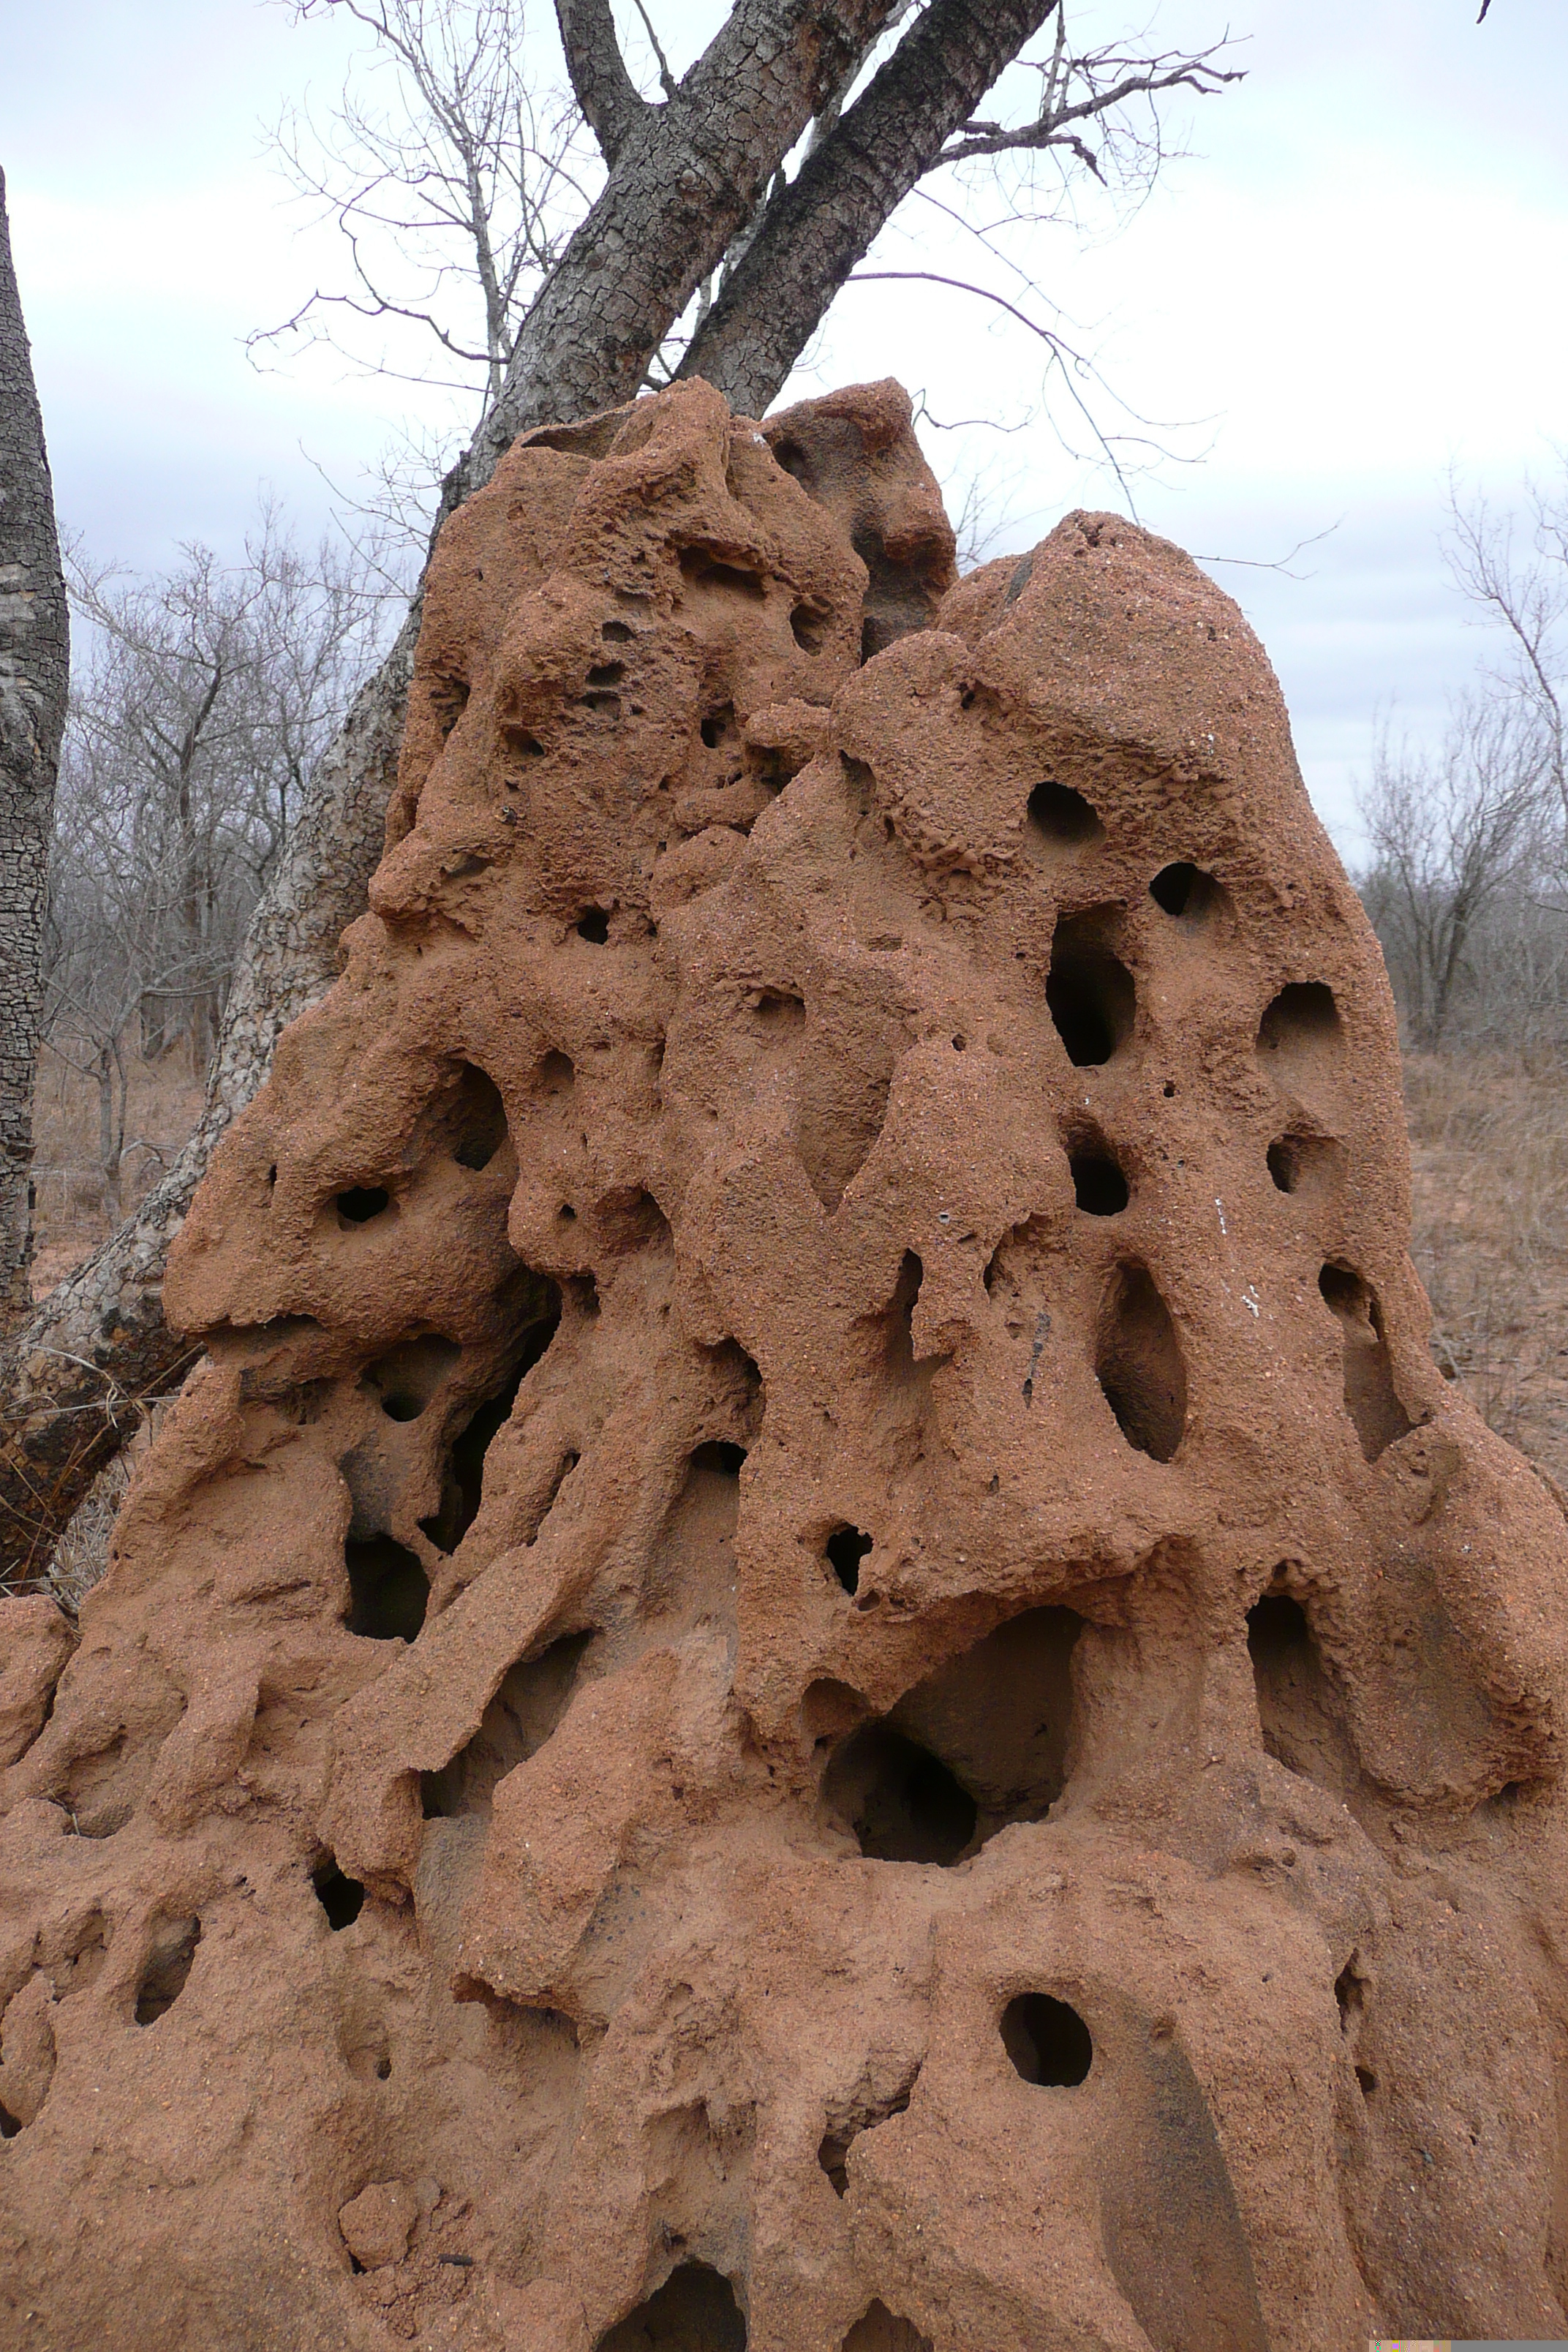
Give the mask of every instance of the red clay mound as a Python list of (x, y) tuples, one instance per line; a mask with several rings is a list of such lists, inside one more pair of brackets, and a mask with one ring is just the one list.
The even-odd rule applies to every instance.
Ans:
[(1432, 1370), (1413, 1269), (1394, 1015), (1374, 941), (1300, 789), (1276, 682), (1236, 608), (1176, 550), (1113, 518), (1073, 514), (1032, 555), (952, 585), (952, 541), (896, 386), (835, 396), (756, 429), (694, 383), (587, 426), (533, 436), (446, 529), (433, 572), (389, 850), (333, 994), (286, 1036), (272, 1082), (227, 1139), (170, 1268), (168, 1311), (210, 1351), (136, 1480), (77, 1646), (42, 1602), (5, 1604), (0, 2339), (38, 2352), (338, 2352), (409, 2344), (486, 2352), (1338, 2352), (1380, 2329), (1551, 2336), (1564, 2326), (1563, 1701), (1568, 1530), (1552, 1498)]

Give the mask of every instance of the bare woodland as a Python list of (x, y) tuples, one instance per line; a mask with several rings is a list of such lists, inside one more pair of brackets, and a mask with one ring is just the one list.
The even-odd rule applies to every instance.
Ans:
[[(1078, 51), (1060, 0), (741, 0), (687, 72), (672, 73), (649, 8), (555, 0), (556, 57), (511, 0), (299, 0), (301, 27), (333, 5), (364, 29), (363, 69), (332, 107), (276, 125), (277, 160), (298, 194), (343, 229), (346, 272), (253, 339), (263, 365), (325, 339), (359, 365), (448, 384), (468, 401), (471, 429), (459, 446), (405, 440), (387, 452), (339, 541), (302, 548), (279, 512), (262, 509), (237, 564), (192, 546), (156, 581), (122, 574), (80, 547), (67, 551), (77, 662), (32, 982), (54, 1101), (78, 1105), (103, 1242), (25, 1314), (26, 1213), (2, 1208), (18, 1229), (0, 1426), (0, 1571), (15, 1581), (41, 1574), (84, 1495), (191, 1360), (161, 1318), (163, 1261), (217, 1139), (264, 1079), (280, 1028), (326, 991), (380, 851), (431, 535), (522, 431), (571, 425), (677, 376), (700, 374), (755, 415), (773, 402), (832, 303), (863, 269), (883, 228), (911, 198), (936, 203), (993, 247), (1071, 216), (1076, 186), (1091, 180), (1134, 194), (1160, 165), (1163, 94), (1216, 92), (1236, 72), (1219, 53)], [(1457, 501), (1451, 540), (1456, 579), (1491, 627), (1496, 658), (1434, 761), (1385, 740), (1365, 796), (1366, 893), (1416, 1054), (1560, 1055), (1568, 1011), (1568, 822), (1563, 697), (1568, 688), (1568, 483), (1512, 520)], [(1033, 263), (1010, 258), (1022, 331), (1037, 338), (1044, 382), (1079, 400), (1082, 371), (1028, 303)], [(1456, 1375), (1499, 1352), (1499, 1313), (1438, 1305)], [(139, 1118), (149, 1071), (174, 1073), (201, 1108), (188, 1136)], [(34, 785), (5, 773), (7, 838), (23, 840), (47, 762), (48, 688), (37, 706)], [(26, 1128), (0, 1138), (13, 1190), (27, 1156)], [(0, 621), (0, 719), (8, 654)]]

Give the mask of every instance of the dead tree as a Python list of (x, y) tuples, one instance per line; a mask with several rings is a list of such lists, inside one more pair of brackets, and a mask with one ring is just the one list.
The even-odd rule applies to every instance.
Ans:
[(10, 247), (4, 174), (0, 172), (0, 1322), (20, 1321), (30, 1305), (32, 1103), (42, 990), (43, 923), (48, 847), (68, 676), (68, 624), (47, 457)]
[[(929, 0), (857, 95), (856, 84), (884, 35), (907, 18), (899, 0), (739, 0), (701, 57), (655, 101), (640, 94), (620, 50), (609, 0), (555, 0), (572, 91), (603, 155), (604, 185), (554, 261), (510, 342), (504, 385), (444, 487), (437, 528), (526, 429), (582, 419), (635, 398), (693, 298), (731, 256), (734, 264), (680, 363), (754, 415), (772, 403), (821, 319), (895, 209), (925, 172), (972, 155), (1061, 151), (1086, 158), (1085, 128), (1134, 96), (1180, 87), (1205, 92), (1231, 79), (1205, 53), (1125, 61), (1126, 71), (1047, 70), (1038, 115), (1013, 128), (975, 120), (975, 109), (1063, 0)], [(128, 1223), (47, 1299), (0, 1362), (0, 1572), (22, 1579), (39, 1566), (92, 1478), (140, 1420), (141, 1400), (178, 1383), (190, 1359), (161, 1318), (163, 1259), (219, 1135), (263, 1081), (279, 1030), (331, 984), (342, 930), (363, 908), (395, 766), (420, 609), (416, 594), (403, 630), (313, 776), (237, 969), (209, 1079), (206, 1112), (181, 1159)], [(818, 132), (795, 182), (784, 177), (786, 160), (814, 123)]]

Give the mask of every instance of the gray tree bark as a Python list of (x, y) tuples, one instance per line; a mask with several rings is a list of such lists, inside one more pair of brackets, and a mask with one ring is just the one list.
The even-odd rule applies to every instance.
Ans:
[(753, 238), (693, 338), (679, 373), (707, 379), (742, 413), (760, 415), (777, 393), (833, 299), (905, 195), (937, 162), (946, 141), (968, 121), (980, 99), (1058, 5), (1058, 0), (934, 0), (859, 97), (767, 204)]
[(68, 622), (47, 451), (11, 251), (4, 173), (0, 172), (0, 1329), (18, 1321), (29, 1309), (32, 1248), (32, 1108), (42, 992), (43, 919), (55, 790), (68, 681)]
[[(606, 184), (522, 325), (501, 397), (446, 485), (437, 525), (483, 482), (521, 433), (587, 418), (637, 397), (651, 360), (692, 296), (756, 215), (784, 159), (820, 109), (832, 104), (891, 16), (896, 0), (740, 0), (710, 47), (661, 106), (637, 97), (607, 47), (614, 35), (603, 0), (557, 0), (573, 87), (610, 165)], [(419, 613), (417, 598), (395, 649), (360, 694), (342, 736), (310, 782), (289, 851), (258, 909), (235, 979), (200, 1123), (180, 1160), (133, 1217), (46, 1301), (0, 1359), (0, 1577), (15, 1584), (37, 1574), (94, 1475), (136, 1427), (144, 1402), (178, 1385), (194, 1358), (161, 1318), (163, 1260), (219, 1136), (262, 1084), (281, 1027), (321, 995), (337, 973), (339, 934), (363, 909), (395, 776)], [(759, 415), (774, 398), (849, 269), (916, 178), (1054, 4), (1037, 0), (937, 0), (813, 156), (815, 197), (767, 207), (759, 236), (688, 368), (711, 375), (741, 409)], [(900, 109), (909, 110), (910, 155), (897, 157)]]

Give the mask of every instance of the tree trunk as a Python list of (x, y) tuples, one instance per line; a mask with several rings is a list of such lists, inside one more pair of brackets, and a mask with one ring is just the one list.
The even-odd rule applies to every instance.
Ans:
[(68, 677), (68, 625), (47, 457), (11, 253), (4, 175), (0, 172), (0, 1329), (19, 1321), (29, 1310), (32, 1245), (32, 1106), (42, 992), (42, 935), (48, 848)]
[[(98, 1090), (100, 1193), (103, 1215), (118, 1223), (122, 1212), (121, 1182), (121, 1156), (115, 1115), (115, 1061), (112, 1045), (106, 1044), (100, 1049), (94, 1075)], [(118, 1124), (122, 1134), (123, 1118)]]
[[(417, 596), (395, 648), (360, 694), (342, 734), (309, 782), (291, 835), (250, 926), (231, 987), (201, 1122), (177, 1162), (127, 1223), (45, 1301), (0, 1361), (0, 1575), (14, 1581), (38, 1573), (89, 1484), (138, 1424), (140, 1403), (177, 1385), (195, 1359), (161, 1320), (163, 1261), (218, 1138), (263, 1082), (281, 1027), (325, 993), (338, 970), (340, 932), (363, 910), (395, 769), (420, 609)], [(699, 284), (716, 268), (818, 108), (837, 91), (892, 13), (892, 0), (738, 0), (725, 26), (667, 104), (622, 112), (604, 135), (610, 177), (519, 332), (502, 395), (445, 485), (436, 530), (525, 430), (579, 421), (636, 397), (652, 358)], [(889, 74), (909, 47), (910, 35), (871, 86), (878, 171), (868, 173), (858, 160), (868, 121), (862, 100), (823, 143), (839, 161), (823, 186), (842, 201), (852, 231), (813, 243), (816, 299), (797, 272), (791, 284), (788, 333), (757, 331), (771, 298), (767, 270), (750, 272), (748, 302), (725, 309), (725, 332), (745, 354), (746, 405), (759, 415), (775, 397), (844, 277), (910, 184), (887, 159)], [(919, 103), (921, 152), (961, 121), (1047, 8), (1022, 0), (938, 0), (916, 64), (890, 85)], [(576, 0), (561, 16), (569, 65), (590, 123), (605, 95), (572, 46), (583, 27), (602, 39), (606, 12)]]
[(1058, 0), (934, 0), (861, 95), (768, 203), (752, 240), (694, 337), (679, 373), (706, 378), (741, 412), (759, 415), (776, 395), (832, 299), (902, 199), (932, 165), (1006, 65), (1056, 7)]

